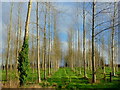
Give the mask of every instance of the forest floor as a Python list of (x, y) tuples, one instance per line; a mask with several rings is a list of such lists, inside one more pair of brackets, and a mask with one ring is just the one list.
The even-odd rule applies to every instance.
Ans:
[[(72, 89), (77, 88), (75, 89), (84, 88), (120, 88), (120, 71), (116, 73), (116, 76), (112, 76), (112, 82), (110, 82), (110, 80), (109, 73), (111, 72), (109, 68), (107, 66), (106, 71), (106, 77), (104, 80), (103, 70), (101, 69), (97, 70), (97, 79), (96, 83), (92, 84), (91, 81), (91, 76), (92, 78), (91, 71), (89, 70), (87, 70), (87, 78), (84, 78), (83, 75), (83, 68), (80, 75), (79, 72), (80, 74), (79, 69), (80, 68), (74, 68), (76, 69), (72, 70), (69, 68), (61, 68), (56, 72), (52, 75), (51, 76), (47, 76), (47, 80), (43, 80), (43, 71), (41, 71), (41, 78), (42, 82), (38, 84), (37, 83), (37, 73), (36, 71), (32, 72), (32, 69), (30, 72), (28, 77), (27, 84), (21, 88), (59, 88), (57, 89), (61, 88)], [(5, 81), (5, 71), (2, 71), (2, 87), (5, 88), (19, 88), (19, 82), (18, 77), (15, 76), (15, 72), (13, 71), (14, 72), (9, 72), (9, 81)]]

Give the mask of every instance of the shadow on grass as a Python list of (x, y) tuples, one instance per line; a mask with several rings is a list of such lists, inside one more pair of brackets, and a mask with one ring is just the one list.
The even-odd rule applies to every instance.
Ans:
[(81, 77), (83, 78), (78, 78), (81, 84), (82, 83), (87, 83), (85, 84), (89, 83), (89, 79), (87, 78)]

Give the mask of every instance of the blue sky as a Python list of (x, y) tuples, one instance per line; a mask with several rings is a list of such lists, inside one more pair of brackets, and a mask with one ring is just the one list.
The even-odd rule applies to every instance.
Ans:
[[(58, 25), (59, 27), (57, 28), (60, 33), (60, 39), (64, 41), (68, 40), (67, 39), (67, 37), (66, 33), (71, 25), (73, 25), (74, 13), (75, 13), (74, 10), (76, 3), (56, 3), (57, 7), (57, 9), (61, 11), (62, 13), (63, 11), (62, 15), (60, 12), (60, 15), (58, 17)], [(10, 7), (10, 3), (3, 3), (2, 8), (3, 9), (4, 9), (2, 12), (2, 16), (3, 14), (2, 19), (2, 23), (6, 25), (7, 24), (9, 23), (9, 15)], [(18, 4), (14, 4), (13, 14), (14, 12), (13, 17), (15, 19), (17, 19), (17, 14), (16, 9)], [(22, 15), (22, 16), (26, 16), (27, 6), (26, 2), (24, 6), (23, 4)], [(32, 13), (31, 15), (32, 19), (30, 20), (34, 20), (35, 19), (34, 15), (35, 17), (35, 7), (34, 9), (35, 4), (33, 4)], [(79, 26), (80, 30), (82, 30), (82, 23), (81, 25), (80, 23), (81, 26)], [(23, 21), (25, 21), (25, 17), (22, 17)], [(14, 20), (13, 23), (15, 22)], [(80, 20), (82, 20), (81, 18)]]
[[(80, 12), (79, 13), (80, 15), (79, 16), (80, 18), (78, 19), (76, 19), (75, 13), (76, 13), (76, 7), (78, 4), (78, 3), (62, 2), (60, 3), (56, 3), (55, 5), (58, 11), (60, 11), (60, 12), (57, 17), (57, 32), (58, 30), (60, 40), (62, 43), (63, 45), (62, 46), (65, 50), (67, 47), (67, 33), (68, 33), (70, 28), (73, 27), (74, 30), (77, 30), (79, 28), (81, 37), (82, 39), (82, 17), (81, 17), (82, 11), (81, 12), (82, 8), (82, 3), (79, 3), (80, 6), (79, 9)], [(4, 41), (7, 37), (5, 31), (6, 33), (5, 29), (6, 31), (7, 24), (9, 24), (9, 14), (10, 8), (10, 4), (9, 2), (7, 3), (2, 3), (2, 12), (0, 12), (0, 15), (2, 15), (2, 30), (0, 32), (2, 32), (3, 36), (2, 37), (2, 43), (4, 46)], [(91, 24), (88, 19), (91, 19), (91, 8), (90, 3), (87, 3), (86, 5), (87, 9), (86, 13), (89, 12), (89, 14), (87, 14), (86, 21), (86, 25), (89, 25), (85, 28), (89, 31), (91, 30), (91, 26), (90, 26)], [(13, 15), (13, 23), (14, 27), (16, 25), (17, 15), (17, 8), (18, 4), (16, 4), (18, 3), (14, 4)], [(25, 20), (27, 9), (27, 3), (23, 3), (25, 4), (21, 7), (23, 8), (22, 11), (21, 16), (22, 14), (22, 21), (25, 22)], [(35, 2), (32, 7), (31, 22), (34, 21), (35, 21), (36, 16), (35, 15)], [(103, 18), (102, 14), (99, 18), (100, 20), (100, 21), (98, 20), (95, 22), (100, 23), (102, 21), (108, 20), (106, 19), (107, 15)], [(105, 27), (107, 27), (108, 23), (105, 24), (105, 25), (98, 28), (96, 29), (101, 29)], [(79, 26), (80, 27), (76, 27), (76, 23), (73, 21), (77, 20), (77, 24), (78, 22)], [(88, 40), (91, 38), (87, 37), (85, 38)], [(105, 51), (105, 56), (107, 56), (106, 50)], [(107, 38), (105, 39), (106, 41), (106, 45), (107, 43)], [(99, 9), (103, 8), (105, 7), (102, 7)], [(24, 30), (24, 26), (22, 29)], [(104, 35), (105, 33), (107, 37), (107, 35), (105, 32)], [(107, 59), (109, 57), (106, 57), (106, 58)], [(1, 24), (1, 19), (0, 22)], [(24, 33), (23, 34), (24, 36)]]

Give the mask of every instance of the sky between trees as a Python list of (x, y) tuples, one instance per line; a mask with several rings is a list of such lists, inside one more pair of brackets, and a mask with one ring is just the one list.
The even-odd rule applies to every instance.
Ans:
[[(68, 33), (71, 28), (75, 30), (77, 30), (79, 28), (80, 32), (81, 45), (82, 43), (82, 32), (83, 34), (82, 27), (83, 23), (82, 22), (82, 7), (81, 7), (83, 3), (79, 2), (81, 3), (65, 2), (62, 2), (58, 3), (53, 3), (53, 6), (57, 9), (58, 13), (57, 18), (57, 30), (59, 37), (59, 38), (61, 42), (61, 47), (64, 52), (66, 52), (68, 48)], [(2, 3), (2, 12), (0, 12), (0, 15), (2, 15), (2, 21), (0, 21), (1, 24), (2, 22), (2, 30), (0, 30), (0, 33), (2, 33), (2, 40), (0, 40), (0, 43), (2, 43), (2, 51), (0, 51), (0, 53), (4, 53), (5, 47), (6, 49), (7, 31), (7, 26), (9, 23), (10, 3), (8, 2), (4, 2), (6, 3)], [(91, 23), (90, 25), (91, 19), (91, 3), (86, 3), (86, 22), (86, 30), (90, 31), (91, 29)], [(29, 35), (34, 34), (36, 34), (36, 28), (33, 27), (36, 26), (31, 24), (35, 21), (36, 18), (35, 15), (36, 4), (33, 2), (32, 10), (31, 14), (31, 18), (30, 30)], [(108, 49), (109, 49), (107, 45), (109, 42), (107, 37), (109, 36), (110, 32), (111, 31), (106, 31), (102, 33), (101, 36), (106, 37), (105, 39), (105, 43), (104, 43), (106, 48), (104, 50), (100, 49), (100, 53), (102, 50), (104, 53), (104, 57), (107, 64), (108, 56), (108, 52), (107, 54)], [(17, 28), (16, 27), (17, 15), (18, 4), (16, 1), (17, 4), (14, 4), (13, 13), (13, 29)], [(22, 7), (21, 12), (22, 10), (21, 17), (22, 15), (21, 19), (23, 23), (21, 24), (24, 26), (25, 18), (27, 10), (27, 3), (23, 3), (21, 7)], [(106, 11), (112, 11), (113, 6), (111, 5), (110, 7), (109, 3), (104, 3), (100, 2), (96, 8), (98, 13), (100, 9), (101, 11), (101, 8), (109, 7), (111, 8)], [(98, 23), (106, 21), (109, 19), (109, 14), (103, 14), (105, 13), (101, 14), (100, 13), (98, 20), (96, 20), (96, 23)], [(103, 25), (98, 27), (95, 32), (97, 33), (98, 28), (99, 29), (103, 29), (111, 24), (108, 22)], [(78, 19), (76, 19), (76, 7), (78, 7), (79, 13)], [(23, 26), (22, 29), (22, 38), (24, 35), (24, 28)], [(90, 38), (86, 36), (86, 42), (90, 40), (92, 38)], [(98, 45), (98, 48), (101, 44), (102, 43), (96, 42), (96, 45)], [(44, 23), (44, 20), (41, 19), (40, 22), (41, 24)], [(40, 14), (40, 15), (42, 19), (44, 13), (44, 12)], [(29, 42), (30, 48), (31, 46), (31, 38)], [(118, 40), (118, 35), (115, 36), (116, 40)], [(43, 42), (41, 39), (40, 43), (42, 44)], [(40, 8), (41, 8), (45, 7), (41, 5)], [(32, 29), (34, 29), (34, 33), (33, 34)], [(79, 27), (78, 26), (77, 24), (79, 24)], [(43, 27), (42, 24), (41, 27)], [(117, 29), (116, 32), (118, 32)], [(81, 47), (82, 49), (82, 44)], [(53, 28), (52, 26), (51, 28)], [(77, 35), (76, 37), (78, 37)], [(75, 42), (74, 44), (76, 44)], [(88, 45), (87, 43), (86, 45)], [(103, 16), (105, 17), (102, 17)], [(120, 61), (119, 62), (120, 64)]]

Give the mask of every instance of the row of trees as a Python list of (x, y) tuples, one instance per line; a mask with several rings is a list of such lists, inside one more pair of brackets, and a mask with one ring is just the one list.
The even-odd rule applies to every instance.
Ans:
[[(30, 0), (28, 4), (27, 16), (26, 19), (25, 24), (25, 28), (23, 27), (24, 25), (24, 21), (22, 21), (22, 7), (24, 3), (18, 3), (17, 17), (18, 15), (17, 20), (16, 27), (12, 24), (16, 22), (14, 21), (13, 23), (13, 11), (14, 3), (11, 3), (10, 14), (10, 21), (7, 28), (8, 33), (7, 36), (7, 47), (5, 47), (5, 52), (3, 52), (3, 57), (5, 57), (6, 61), (5, 65), (6, 71), (6, 80), (8, 80), (8, 67), (10, 64), (10, 70), (13, 70), (12, 69), (16, 71), (16, 76), (18, 76), (19, 74), (20, 85), (24, 85), (26, 83), (26, 79), (29, 73), (28, 72), (31, 66), (34, 74), (34, 71), (37, 66), (38, 83), (42, 82), (41, 81), (40, 71), (43, 70), (44, 72), (44, 77), (45, 81), (47, 79), (47, 75), (51, 75), (53, 70), (55, 72), (59, 69), (61, 60), (62, 60), (62, 56), (64, 56), (64, 60), (71, 69), (75, 71), (74, 67), (80, 67), (80, 75), (82, 66), (84, 69), (84, 75), (85, 79), (87, 76), (87, 72), (86, 70), (88, 69), (92, 71), (92, 82), (95, 83), (96, 81), (96, 72), (99, 67), (103, 67), (104, 71), (103, 73), (105, 74), (105, 66), (106, 62), (110, 62), (109, 65), (111, 65), (112, 70), (112, 74), (115, 75), (115, 60), (117, 60), (117, 42), (114, 41), (117, 40), (117, 27), (119, 24), (117, 21), (117, 4), (116, 2), (112, 3), (106, 3), (103, 5), (103, 3), (92, 2), (88, 3), (82, 2), (84, 3), (77, 3), (75, 9), (75, 18), (73, 22), (74, 23), (69, 29), (68, 34), (67, 32), (68, 38), (68, 42), (67, 40), (68, 46), (67, 53), (63, 52), (62, 48), (61, 47), (61, 42), (59, 37), (57, 25), (58, 17), (60, 12), (56, 9), (55, 4), (55, 3), (46, 2), (42, 3), (37, 2), (33, 4), (35, 6), (33, 11), (32, 6), (32, 0)], [(108, 61), (106, 61), (105, 54), (107, 55), (108, 53)], [(36, 17), (32, 18), (31, 18), (33, 14), (34, 11)], [(105, 35), (103, 31), (107, 32), (109, 34)], [(24, 34), (24, 38), (23, 35), (23, 30), (25, 31)], [(79, 22), (82, 22), (82, 25), (79, 24)], [(104, 6), (101, 8), (99, 7), (102, 5)], [(12, 68), (13, 63), (14, 64), (14, 68)], [(108, 14), (111, 17), (107, 17)], [(80, 21), (80, 18), (82, 18), (82, 21)], [(81, 30), (82, 32), (82, 37), (81, 34)], [(45, 72), (48, 71), (48, 74)], [(81, 29), (80, 27), (82, 27), (82, 31)], [(106, 18), (106, 20), (103, 19)], [(3, 63), (4, 65), (4, 60)]]
[[(118, 66), (115, 65), (118, 64), (117, 53), (119, 52), (117, 51), (118, 45), (117, 47), (118, 43), (119, 42), (113, 43), (119, 38), (116, 36), (118, 32), (117, 29), (118, 24), (119, 26), (118, 17), (117, 8), (117, 4), (116, 2), (112, 3), (105, 3), (105, 8), (103, 3), (92, 2), (94, 3), (88, 3), (92, 6), (91, 11), (87, 11), (89, 10), (87, 6), (89, 4), (87, 3), (82, 3), (82, 5), (78, 5), (78, 2), (77, 5), (77, 12), (75, 12), (77, 20), (75, 24), (78, 30), (74, 30), (73, 25), (72, 29), (71, 27), (68, 33), (68, 49), (67, 54), (65, 58), (66, 61), (73, 70), (75, 69), (72, 67), (77, 67), (84, 68), (84, 75), (85, 79), (87, 77), (87, 73), (86, 70), (88, 69), (92, 70), (92, 81), (93, 83), (96, 82), (96, 73), (99, 68), (102, 68), (103, 70), (103, 74), (105, 74), (105, 66), (108, 65), (109, 65), (112, 70), (112, 75), (114, 76), (117, 69), (118, 72)], [(83, 38), (80, 41), (80, 33), (79, 26), (81, 25), (78, 23), (82, 21), (79, 21), (79, 17), (80, 15), (82, 16), (82, 20), (83, 24), (82, 31), (83, 33), (81, 38)], [(82, 6), (81, 14), (79, 11), (78, 7), (79, 7)], [(103, 8), (100, 9), (100, 6), (103, 5)], [(104, 34), (104, 32), (106, 32), (109, 34)], [(86, 41), (86, 38), (88, 38), (90, 39)], [(80, 75), (81, 73), (81, 68), (80, 70)], [(110, 17), (107, 16), (109, 15)], [(98, 19), (98, 23), (97, 21)], [(87, 33), (87, 37), (86, 35)], [(82, 46), (82, 50), (81, 48)], [(90, 19), (92, 20), (89, 20)], [(90, 34), (91, 33), (93, 34)], [(116, 70), (115, 69), (116, 67)]]
[[(23, 4), (25, 3), (18, 3), (18, 20), (17, 27), (13, 28), (12, 23), (13, 9), (14, 3), (11, 3), (10, 18), (10, 23), (9, 28), (6, 29), (10, 30), (8, 32), (8, 45), (7, 50), (4, 55), (6, 56), (7, 53), (5, 68), (6, 68), (6, 80), (8, 80), (9, 74), (8, 76), (8, 71), (9, 67), (7, 66), (10, 66), (10, 70), (12, 70), (12, 69), (16, 71), (16, 76), (18, 76), (19, 74), (20, 85), (24, 85), (26, 82), (30, 68), (31, 66), (34, 73), (36, 67), (37, 67), (38, 81), (40, 84), (41, 80), (40, 71), (43, 70), (44, 72), (44, 79), (46, 80), (47, 73), (45, 72), (48, 71), (48, 75), (52, 75), (51, 74), (59, 69), (59, 65), (61, 56), (61, 51), (60, 44), (61, 44), (58, 36), (58, 32), (56, 31), (57, 27), (57, 11), (52, 3), (36, 3), (36, 8), (35, 12), (36, 16), (36, 21), (30, 21), (31, 12), (32, 4), (31, 0), (30, 1), (28, 4), (28, 7), (26, 20), (25, 22), (25, 28), (21, 26), (23, 26), (24, 25), (22, 22), (22, 16), (21, 14), (22, 10), (21, 6), (25, 5)], [(11, 31), (15, 31), (16, 35), (15, 34), (13, 38), (12, 35)], [(25, 33), (24, 37), (22, 36), (23, 32), (22, 29), (25, 29)], [(51, 72), (51, 68), (54, 68), (53, 72)], [(12, 56), (9, 54), (13, 51)], [(12, 47), (12, 43), (15, 42), (15, 43)], [(40, 11), (41, 13), (41, 14), (39, 13)], [(41, 16), (41, 17), (38, 16), (42, 15)], [(11, 56), (13, 58), (10, 58)], [(15, 38), (17, 39), (12, 39)], [(32, 27), (33, 25), (33, 29)], [(14, 68), (13, 66), (14, 64)], [(12, 48), (13, 47), (15, 48)], [(3, 63), (4, 65), (4, 62)]]

